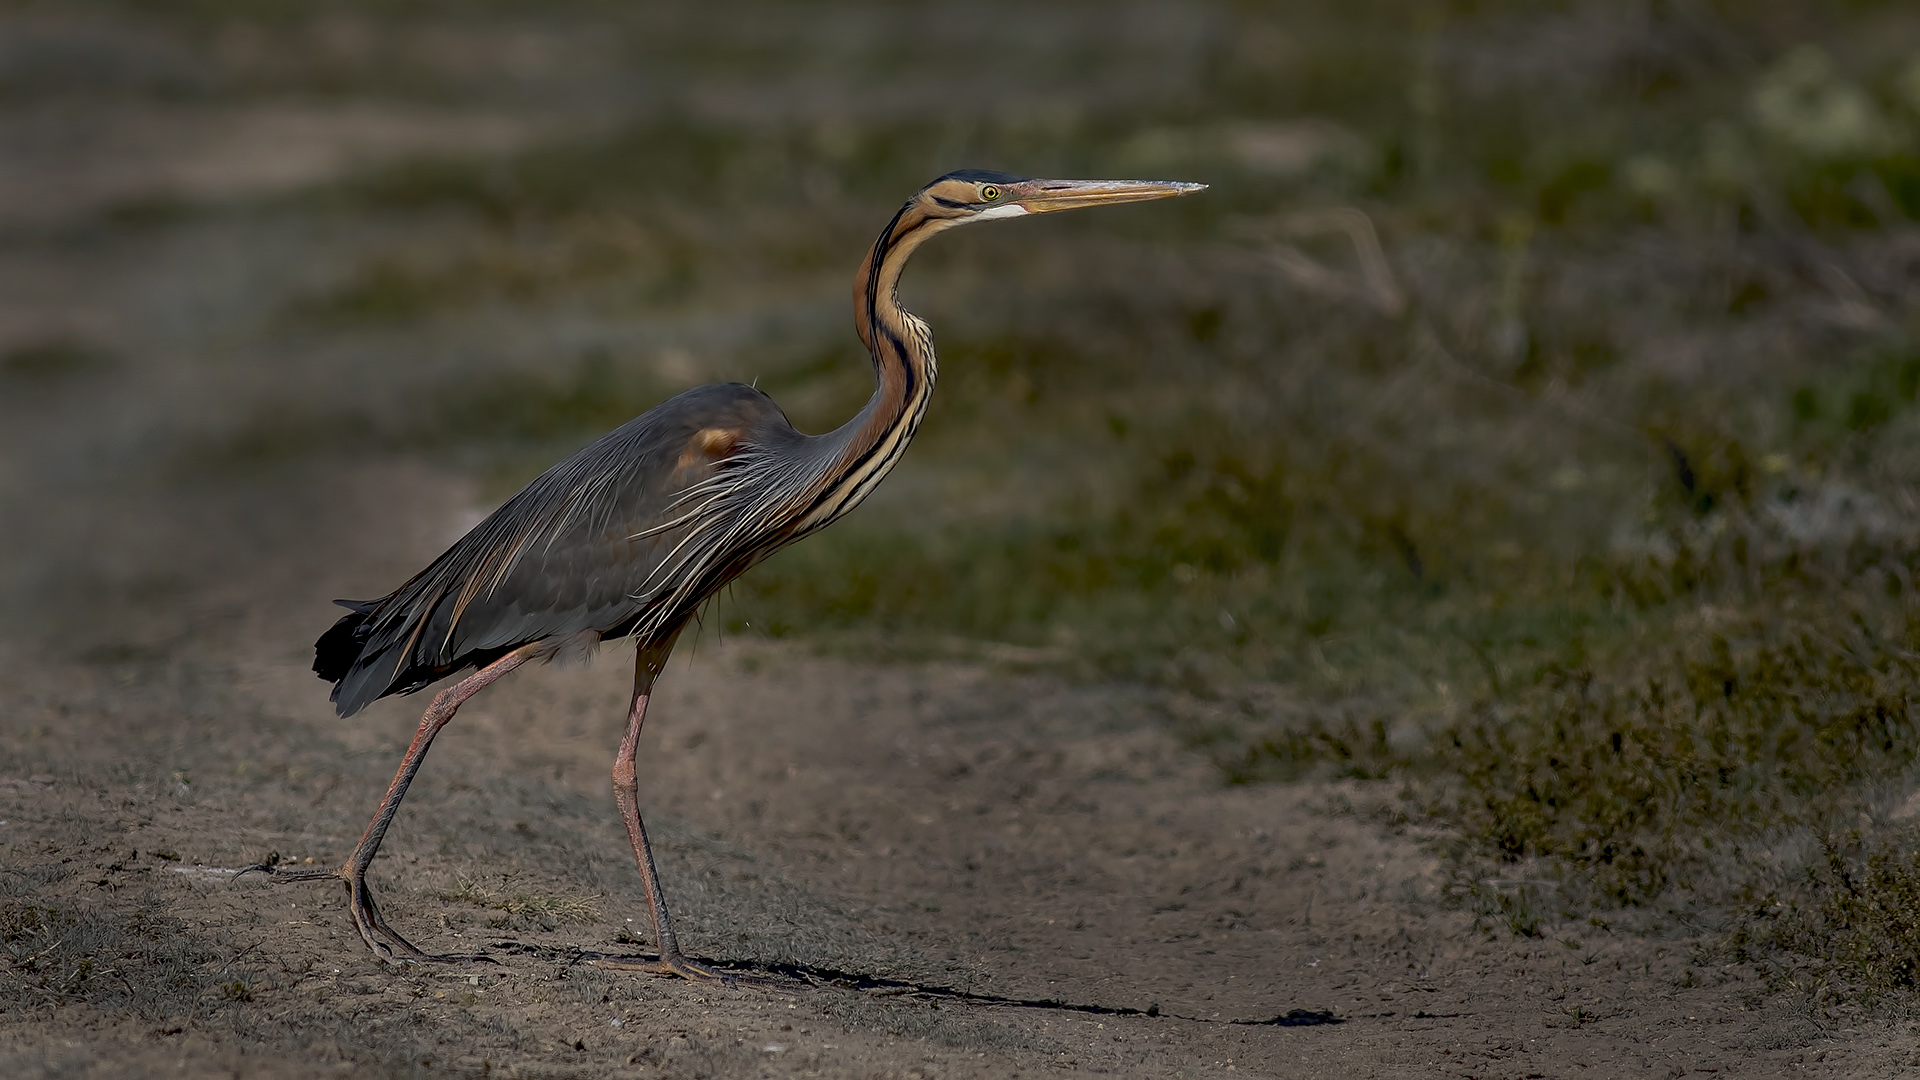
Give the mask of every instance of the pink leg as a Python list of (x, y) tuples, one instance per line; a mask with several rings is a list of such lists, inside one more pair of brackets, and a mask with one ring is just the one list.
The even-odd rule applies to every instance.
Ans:
[(680, 950), (639, 811), (636, 764), (637, 746), (653, 685), (664, 668), (678, 635), (678, 629), (662, 638), (640, 645), (636, 659), (635, 686), (625, 735), (612, 770), (614, 797), (627, 831), (649, 906), (660, 957), (655, 963), (635, 963), (609, 959), (596, 961), (598, 966), (676, 975), (695, 980), (741, 981), (740, 977), (688, 959)]
[(513, 651), (436, 695), (421, 721), (415, 735), (379, 807), (348, 861), (335, 871), (276, 872), (276, 880), (287, 882), (339, 878), (345, 881), (356, 926), (363, 940), (376, 955), (387, 960), (413, 961), (466, 958), (429, 956), (410, 943), (384, 922), (366, 881), (366, 874), (393, 819), (435, 736), (452, 718), (464, 701), (535, 656), (538, 643)]

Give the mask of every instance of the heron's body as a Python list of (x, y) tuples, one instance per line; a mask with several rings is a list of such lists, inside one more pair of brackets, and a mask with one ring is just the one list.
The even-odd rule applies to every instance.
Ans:
[(287, 874), (286, 879), (345, 878), (362, 938), (383, 957), (428, 958), (384, 923), (365, 884), (365, 872), (433, 737), (468, 697), (529, 659), (590, 649), (604, 639), (633, 636), (639, 645), (629, 727), (614, 768), (615, 791), (652, 909), (662, 960), (646, 967), (696, 978), (719, 975), (679, 954), (638, 813), (634, 753), (650, 690), (683, 625), (712, 594), (761, 559), (852, 510), (894, 466), (917, 430), (933, 389), (937, 369), (928, 327), (899, 306), (895, 289), (908, 256), (930, 236), (965, 222), (1184, 194), (1200, 185), (1133, 181), (1090, 182), (1033, 180), (968, 170), (941, 177), (910, 199), (875, 242), (855, 281), (856, 330), (873, 359), (877, 388), (866, 406), (842, 427), (820, 436), (800, 434), (770, 397), (742, 384), (709, 385), (678, 395), (613, 431), (539, 477), (406, 583), (380, 600), (342, 603), (352, 610), (316, 642), (315, 672), (334, 684), (333, 701), (343, 717), (388, 694), (412, 692), (471, 666), (480, 670), (436, 696), (373, 822), (345, 867), (325, 874)]
[[(659, 631), (679, 624), (720, 584), (786, 541), (781, 530), (703, 561), (691, 559), (687, 539), (702, 527), (697, 522), (661, 531), (662, 511), (731, 471), (746, 471), (741, 455), (780, 454), (803, 461), (819, 456), (826, 440), (799, 434), (769, 397), (743, 384), (719, 384), (686, 391), (615, 430), (535, 480), (394, 593), (360, 605), (317, 642), (315, 671), (337, 683), (333, 697), (340, 715), (350, 715), (381, 696), (418, 689), (466, 667), (481, 667), (530, 642), (568, 643)], [(618, 470), (597, 468), (605, 461), (619, 462)], [(716, 506), (705, 517), (725, 521)]]

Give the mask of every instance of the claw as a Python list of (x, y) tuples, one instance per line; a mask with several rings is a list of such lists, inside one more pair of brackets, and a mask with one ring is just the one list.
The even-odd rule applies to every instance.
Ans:
[(395, 964), (416, 966), (427, 963), (497, 962), (482, 954), (429, 954), (418, 948), (387, 924), (374, 901), (363, 877), (357, 882), (358, 890), (354, 889), (355, 882), (349, 881), (349, 888), (353, 895), (351, 905), (357, 926), (363, 939), (377, 956)]
[(455, 963), (493, 960), (485, 955), (434, 955), (419, 949), (388, 924), (381, 913), (363, 874), (355, 874), (352, 863), (336, 868), (312, 868), (288, 869), (274, 860), (241, 869), (235, 876), (253, 872), (267, 873), (274, 884), (287, 884), (320, 881), (337, 881), (345, 884), (349, 897), (349, 908), (357, 930), (363, 941), (378, 959), (401, 965), (417, 965), (430, 962)]

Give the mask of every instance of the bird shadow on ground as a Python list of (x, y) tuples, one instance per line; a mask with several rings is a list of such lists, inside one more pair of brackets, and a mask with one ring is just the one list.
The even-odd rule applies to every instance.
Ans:
[[(1329, 1010), (1294, 1009), (1266, 1019), (1197, 1017), (1162, 1011), (1156, 1003), (1145, 1008), (1081, 1003), (1049, 998), (1021, 998), (968, 991), (953, 987), (899, 980), (800, 963), (764, 963), (729, 965), (709, 960), (699, 962), (733, 974), (791, 980), (792, 986), (774, 984), (776, 989), (802, 990), (829, 989), (859, 992), (871, 997), (908, 997), (930, 1001), (949, 1001), (980, 1006), (1054, 1011), (1103, 1016), (1162, 1018), (1199, 1023), (1238, 1026), (1303, 1027), (1341, 1024), (1346, 1021)], [(599, 961), (638, 963), (653, 961), (654, 956), (618, 955), (580, 950), (551, 948), (501, 940), (494, 947), (555, 962), (588, 963)]]

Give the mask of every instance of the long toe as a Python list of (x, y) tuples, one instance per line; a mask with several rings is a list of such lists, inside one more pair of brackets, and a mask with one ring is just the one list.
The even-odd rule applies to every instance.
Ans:
[(240, 874), (259, 872), (267, 874), (270, 881), (276, 884), (290, 884), (321, 881), (339, 881), (345, 878), (346, 872), (339, 868), (311, 868), (289, 869), (269, 864), (262, 864), (243, 869)]
[(401, 935), (382, 925), (364, 925), (360, 926), (362, 936), (372, 950), (384, 959), (405, 964), (414, 964), (434, 960), (434, 957), (415, 946)]
[(402, 964), (427, 964), (500, 963), (494, 957), (483, 954), (439, 954), (423, 952), (399, 935), (388, 930), (381, 933), (394, 947), (391, 954), (384, 954), (386, 958)]
[(369, 895), (365, 896), (366, 906), (355, 905), (355, 921), (363, 939), (374, 953), (382, 959), (404, 965), (435, 963), (453, 964), (478, 962), (499, 963), (494, 958), (483, 954), (432, 954), (421, 950), (387, 924)]
[(588, 961), (591, 965), (614, 970), (638, 971), (665, 976), (676, 976), (696, 982), (715, 983), (731, 987), (749, 987), (792, 988), (783, 982), (758, 976), (729, 971), (696, 961), (676, 952), (651, 961), (627, 960), (610, 957), (597, 957)]
[(376, 955), (386, 960), (402, 963), (420, 963), (434, 958), (415, 946), (395, 930), (384, 920), (364, 879), (356, 881), (349, 880), (350, 904), (357, 928), (363, 940)]
[(376, 937), (368, 939), (371, 948), (381, 959), (404, 966), (432, 964), (499, 963), (495, 958), (484, 954), (445, 954), (427, 953), (397, 934), (375, 930)]

